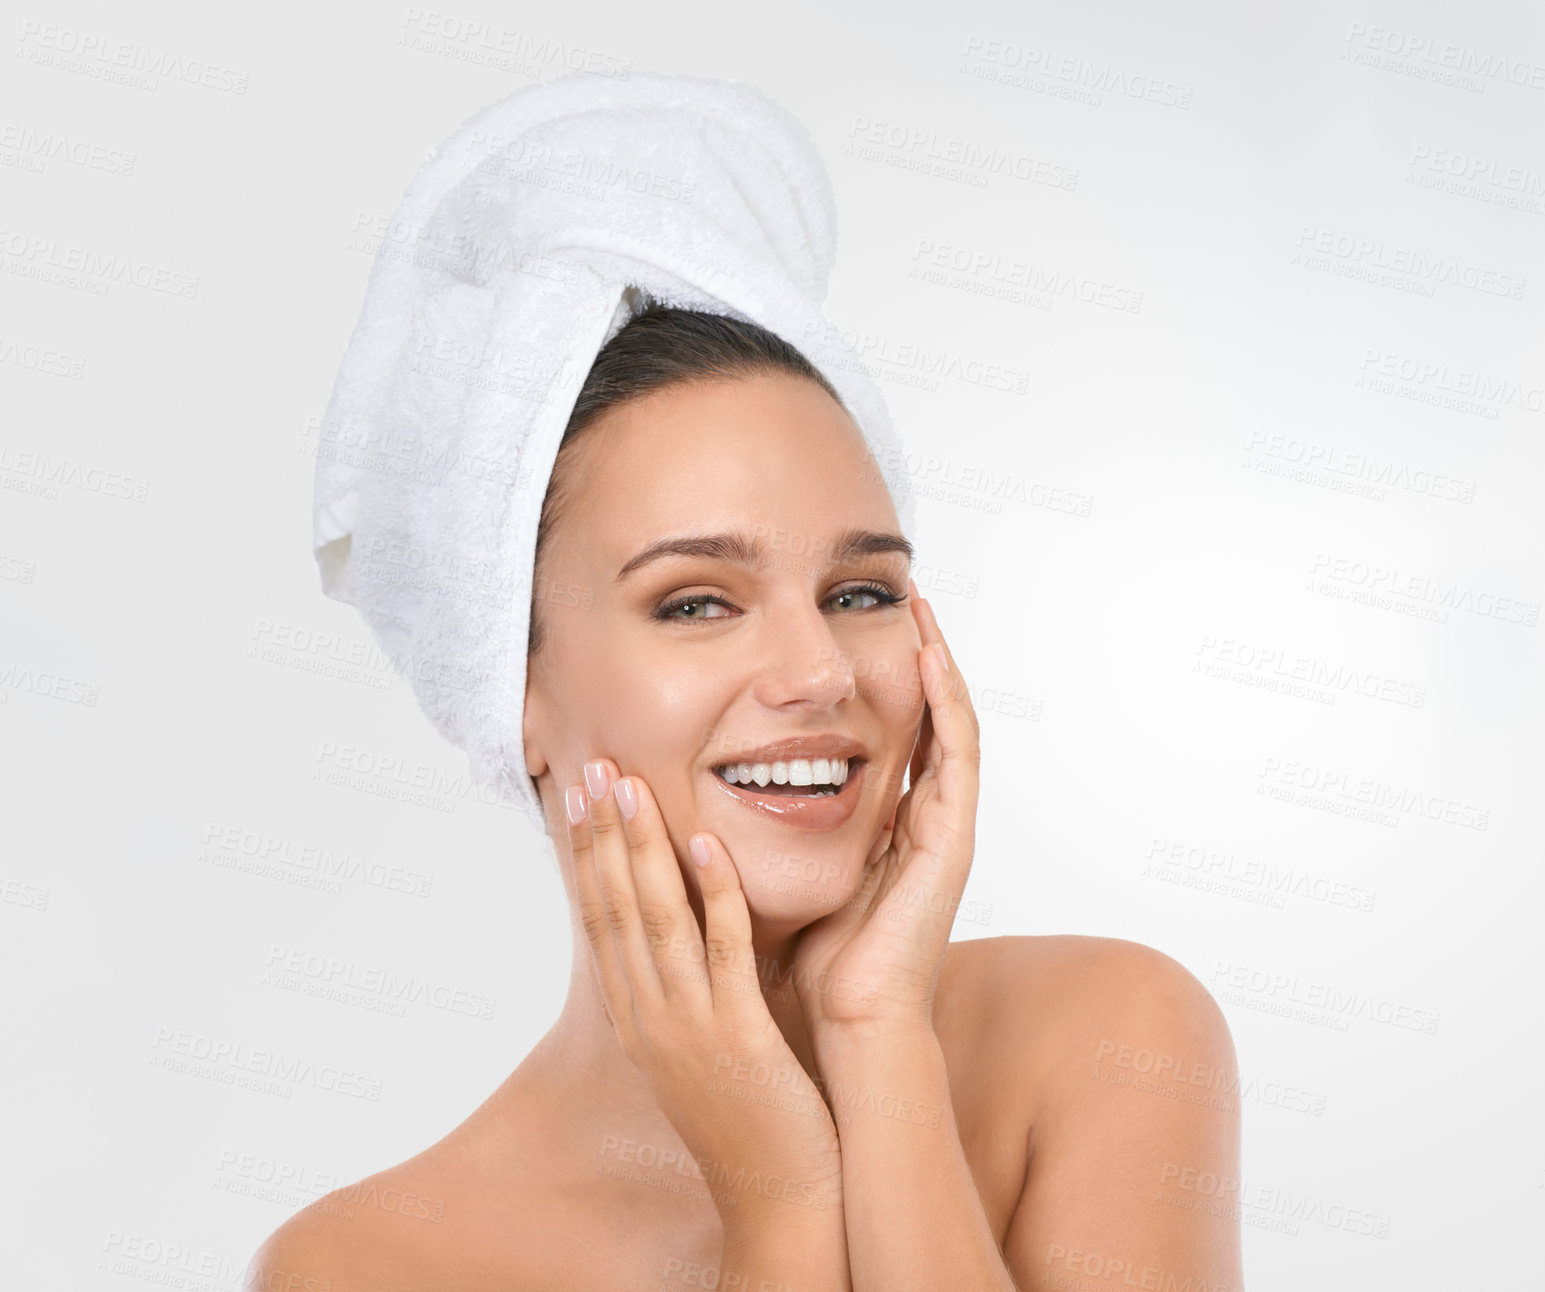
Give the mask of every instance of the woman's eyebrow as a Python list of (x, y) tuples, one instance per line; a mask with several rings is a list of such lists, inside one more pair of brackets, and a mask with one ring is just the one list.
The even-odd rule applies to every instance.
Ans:
[[(762, 539), (735, 531), (712, 534), (680, 536), (660, 540), (645, 547), (622, 566), (614, 581), (620, 582), (629, 574), (655, 560), (674, 555), (722, 560), (750, 567), (760, 566), (767, 558), (767, 548)], [(907, 555), (909, 564), (913, 557), (913, 547), (903, 536), (894, 533), (861, 529), (849, 529), (839, 534), (830, 546), (829, 565), (839, 565), (860, 556), (897, 552)], [(820, 546), (810, 545), (805, 550), (813, 558), (820, 550)]]

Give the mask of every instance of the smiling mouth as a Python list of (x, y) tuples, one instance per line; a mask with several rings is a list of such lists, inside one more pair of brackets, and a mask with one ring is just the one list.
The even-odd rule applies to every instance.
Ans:
[(713, 769), (714, 775), (729, 786), (763, 796), (812, 799), (837, 797), (867, 761), (862, 756), (846, 759), (792, 759), (773, 762), (722, 764)]

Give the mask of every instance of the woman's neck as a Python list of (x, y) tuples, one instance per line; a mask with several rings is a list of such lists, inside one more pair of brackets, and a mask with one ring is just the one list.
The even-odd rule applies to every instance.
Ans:
[[(606, 1011), (590, 948), (582, 930), (575, 927), (576, 940), (568, 993), (561, 1014), (512, 1076), (506, 1087), (531, 1083), (555, 1097), (570, 1101), (599, 1123), (622, 1119), (639, 1121), (641, 1131), (653, 1131), (668, 1123), (650, 1092), (646, 1077), (623, 1049)], [(756, 949), (757, 971), (769, 1012), (807, 1074), (816, 1071), (808, 1028), (793, 985), (792, 960), (799, 929), (761, 927), (753, 920), (753, 945)]]

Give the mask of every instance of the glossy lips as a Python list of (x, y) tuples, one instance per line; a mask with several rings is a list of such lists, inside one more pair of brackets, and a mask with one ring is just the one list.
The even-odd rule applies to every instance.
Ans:
[(831, 830), (844, 823), (853, 814), (859, 799), (869, 760), (854, 756), (849, 759), (847, 778), (836, 794), (804, 795), (771, 792), (756, 785), (732, 785), (711, 770), (707, 773), (721, 791), (761, 814), (793, 828), (812, 831)]

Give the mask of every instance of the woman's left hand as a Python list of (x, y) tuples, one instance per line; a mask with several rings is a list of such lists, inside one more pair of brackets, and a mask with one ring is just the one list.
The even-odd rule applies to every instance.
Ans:
[[(880, 833), (867, 861), (863, 886), (847, 905), (803, 930), (793, 962), (795, 986), (814, 1041), (825, 1031), (848, 1024), (931, 1025), (933, 995), (956, 912), (972, 864), (980, 768), (979, 725), (963, 679), (946, 649), (932, 609), (911, 583), (911, 604), (922, 640), (918, 662), (923, 684), (924, 716), (910, 765), (910, 784), (888, 828)], [(944, 662), (929, 658), (937, 644)]]

